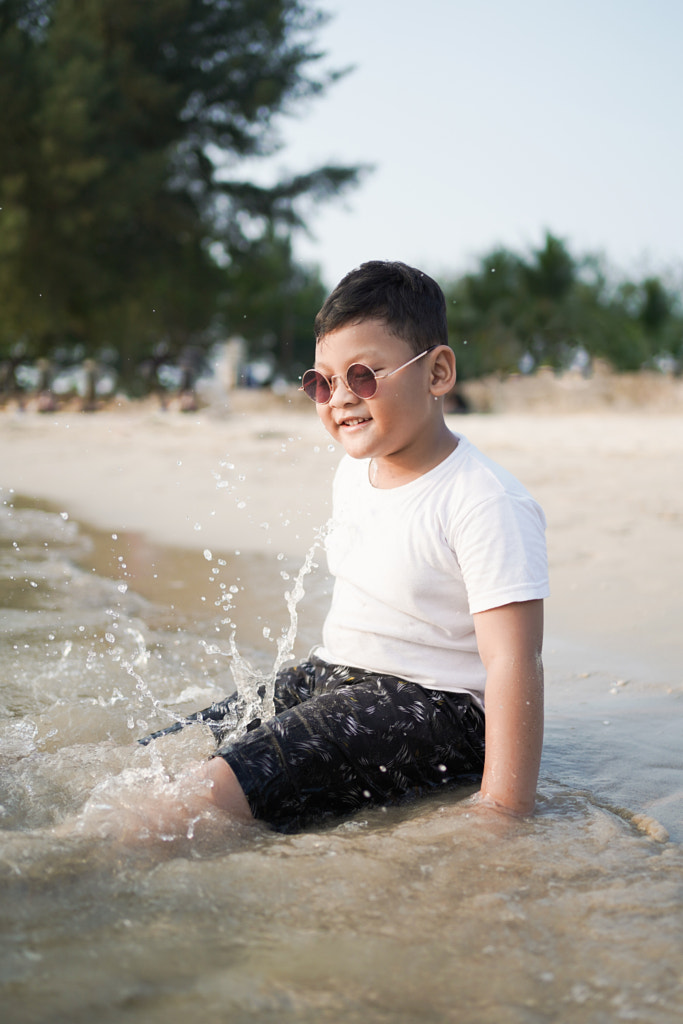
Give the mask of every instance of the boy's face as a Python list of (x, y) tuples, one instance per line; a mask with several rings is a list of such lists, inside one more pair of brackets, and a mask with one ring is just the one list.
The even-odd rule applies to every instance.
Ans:
[(354, 458), (392, 459), (419, 456), (419, 450), (431, 434), (436, 404), (430, 391), (430, 353), (388, 378), (377, 380), (377, 393), (370, 399), (359, 398), (345, 386), (347, 368), (354, 363), (364, 363), (379, 375), (396, 370), (416, 355), (409, 344), (388, 331), (381, 321), (369, 320), (339, 329), (323, 337), (317, 344), (315, 367), (329, 379), (334, 378), (334, 389), (329, 403), (315, 406), (322, 422), (330, 435)]

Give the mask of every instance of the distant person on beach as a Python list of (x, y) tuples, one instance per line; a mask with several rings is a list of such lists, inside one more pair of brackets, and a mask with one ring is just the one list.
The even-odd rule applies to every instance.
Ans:
[[(456, 382), (455, 356), (448, 344), (445, 298), (436, 281), (403, 263), (372, 261), (349, 273), (329, 296), (315, 320), (315, 367), (302, 376), (302, 390), (315, 404), (324, 427), (346, 452), (334, 477), (332, 522), (325, 546), (335, 586), (320, 645), (303, 664), (280, 670), (275, 683), (275, 718), (250, 722), (244, 735), (222, 744), (201, 771), (202, 787), (192, 789), (175, 813), (179, 822), (210, 802), (242, 820), (258, 819), (282, 830), (293, 830), (329, 814), (340, 815), (451, 787), (481, 783), (475, 803), (514, 815), (529, 815), (534, 809), (543, 733), (543, 600), (548, 594), (545, 520), (541, 508), (514, 477), (480, 453), (464, 436), (451, 432), (444, 418), (444, 400)], [(236, 723), (232, 697), (193, 717), (210, 722), (220, 738)]]

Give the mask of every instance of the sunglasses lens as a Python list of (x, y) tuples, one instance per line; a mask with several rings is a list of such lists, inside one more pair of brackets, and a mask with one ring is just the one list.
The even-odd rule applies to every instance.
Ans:
[(350, 365), (346, 375), (349, 388), (356, 396), (362, 399), (368, 399), (375, 395), (377, 388), (377, 381), (374, 372), (368, 367), (360, 363)]
[(307, 396), (313, 401), (318, 404), (326, 404), (330, 398), (330, 389), (329, 384), (325, 377), (317, 371), (313, 370), (309, 370), (304, 373), (302, 380), (302, 387)]

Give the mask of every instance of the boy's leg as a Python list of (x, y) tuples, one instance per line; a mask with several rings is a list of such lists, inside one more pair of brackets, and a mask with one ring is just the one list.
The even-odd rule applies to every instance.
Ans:
[(199, 773), (201, 777), (211, 784), (207, 794), (211, 802), (237, 820), (248, 822), (254, 821), (254, 817), (245, 795), (233, 771), (224, 759), (215, 757), (202, 766)]
[[(251, 823), (255, 820), (251, 808), (243, 790), (232, 768), (222, 757), (215, 757), (199, 768), (198, 777), (209, 784), (204, 796), (213, 804), (237, 820)], [(309, 662), (279, 671), (276, 679), (274, 700), (276, 715), (308, 699), (312, 696), (314, 684), (314, 667)], [(233, 710), (229, 698), (225, 702), (227, 712)], [(258, 719), (250, 724), (251, 728), (258, 727)]]
[(481, 776), (484, 757), (484, 714), (467, 694), (433, 692), (394, 677), (374, 675), (340, 667), (325, 667), (312, 699), (300, 703), (219, 750), (215, 759), (225, 760), (232, 769), (255, 817), (282, 829), (296, 828), (324, 813), (346, 814), (366, 805), (391, 803), (409, 794), (423, 793), (446, 784), (473, 782)]
[[(113, 799), (110, 806), (94, 807), (74, 825), (68, 822), (58, 828), (60, 834), (70, 835), (76, 830), (81, 834), (114, 835), (119, 838), (150, 840), (160, 836), (181, 835), (207, 812), (216, 806), (236, 820), (253, 823), (254, 816), (243, 790), (231, 767), (223, 758), (214, 758), (180, 776), (174, 782), (141, 797), (124, 795), (122, 799)], [(294, 706), (311, 695), (313, 686), (313, 666), (303, 666), (282, 670), (276, 682), (275, 706), (277, 710)], [(202, 712), (198, 712), (168, 729), (162, 730), (140, 740), (144, 744), (157, 737), (178, 730), (191, 721), (206, 721), (210, 724), (219, 723), (224, 713), (231, 724), (227, 728), (234, 727), (238, 714), (238, 696), (234, 695)]]

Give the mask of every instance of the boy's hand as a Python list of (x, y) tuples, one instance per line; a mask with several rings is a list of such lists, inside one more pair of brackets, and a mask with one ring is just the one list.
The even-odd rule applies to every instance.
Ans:
[(486, 752), (480, 799), (484, 805), (507, 813), (526, 815), (533, 813), (543, 737), (543, 668), (542, 664), (543, 602), (539, 600), (510, 604), (473, 615), (479, 652), (487, 673), (485, 697), (486, 721)]

